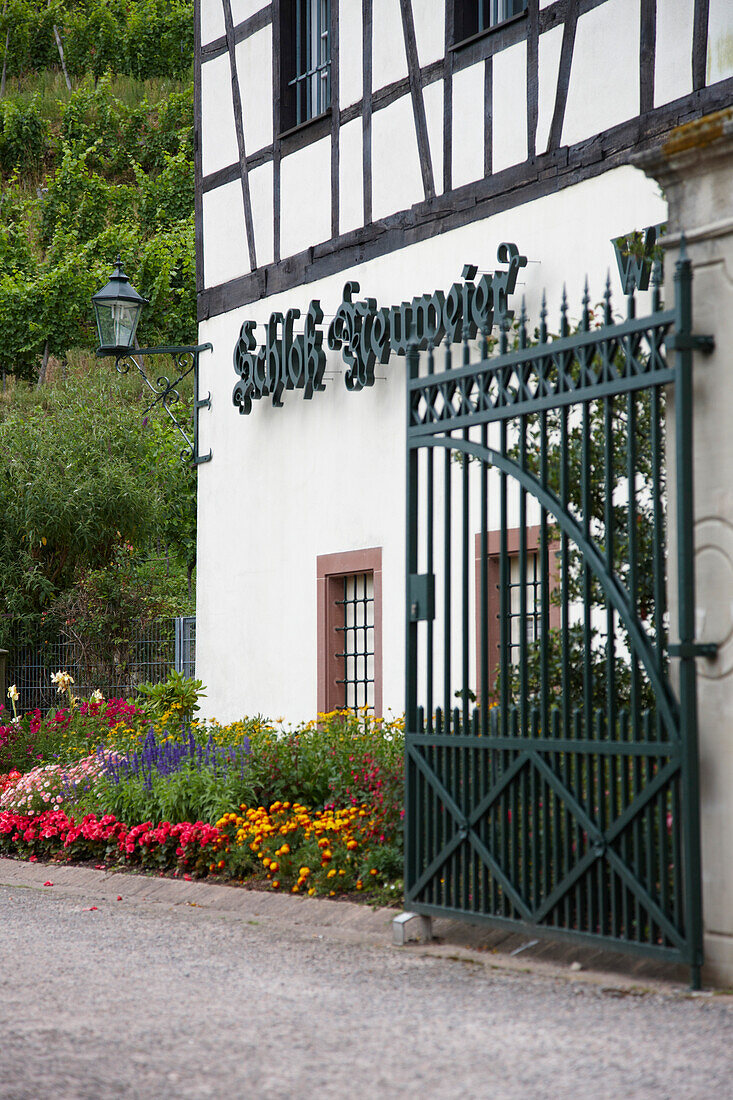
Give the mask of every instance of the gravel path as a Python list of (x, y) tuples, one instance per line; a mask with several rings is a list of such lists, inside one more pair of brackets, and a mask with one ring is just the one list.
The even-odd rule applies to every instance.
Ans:
[(0, 1096), (5, 1100), (67, 1100), (277, 1098), (504, 1098), (723, 1098), (733, 1094), (733, 1014), (724, 1000), (659, 994), (631, 995), (593, 985), (427, 954), (422, 949), (389, 947), (387, 935), (340, 938), (316, 924), (272, 922), (186, 904), (154, 904), (136, 897), (97, 902), (59, 891), (17, 885), (0, 887)]

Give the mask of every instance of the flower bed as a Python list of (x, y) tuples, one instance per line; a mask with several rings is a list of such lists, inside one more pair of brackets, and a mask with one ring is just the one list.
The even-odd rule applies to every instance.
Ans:
[(21, 777), (21, 773), (17, 770), (13, 770), (5, 774), (0, 773), (0, 796), (7, 789), (10, 787), (14, 787), (17, 782)]
[(76, 759), (87, 756), (92, 748), (104, 741), (114, 747), (118, 741), (128, 741), (132, 732), (143, 725), (144, 715), (139, 707), (122, 699), (94, 700), (93, 698), (73, 708), (64, 707), (43, 717), (38, 708), (5, 721), (1, 720), (4, 707), (0, 707), (0, 770), (23, 770), (34, 766), (40, 761), (49, 762), (52, 758)]
[(78, 822), (61, 810), (49, 810), (39, 814), (29, 814), (11, 810), (0, 811), (0, 853), (22, 858), (73, 861), (94, 859), (101, 862), (124, 863), (152, 869), (199, 875), (206, 873), (214, 846), (221, 834), (217, 828), (202, 822), (173, 824), (166, 822), (156, 825), (146, 822), (130, 827), (109, 814), (98, 818), (92, 814), (86, 815)]
[(65, 800), (90, 790), (107, 768), (114, 766), (118, 754), (101, 751), (80, 760), (75, 764), (64, 766), (56, 764), (40, 765), (22, 776), (19, 772), (9, 773), (17, 778), (5, 784), (5, 789), (0, 788), (0, 809), (11, 809), (27, 813), (40, 813), (52, 807), (58, 809)]
[(366, 887), (384, 886), (401, 874), (401, 860), (395, 848), (385, 848), (377, 842), (383, 824), (368, 806), (360, 805), (338, 810), (331, 808), (315, 813), (298, 803), (276, 801), (269, 809), (240, 807), (240, 813), (228, 813), (216, 823), (222, 835), (215, 845), (219, 858), (209, 865), (209, 873), (240, 877), (254, 874), (269, 880), (275, 889), (283, 887), (293, 893), (324, 894), (331, 896), (344, 892), (361, 891)]
[(240, 807), (240, 812), (227, 814), (215, 826), (201, 822), (146, 822), (131, 826), (110, 815), (86, 814), (79, 822), (59, 808), (31, 814), (13, 809), (0, 809), (0, 854), (34, 860), (38, 859), (69, 862), (91, 860), (110, 866), (121, 864), (192, 878), (208, 876), (225, 879), (264, 881), (274, 890), (333, 896), (387, 887), (395, 871), (374, 841), (374, 821), (366, 806), (312, 813), (306, 806), (275, 803), (269, 809)]
[(16, 716), (17, 688), (8, 692), (15, 716), (0, 728), (0, 824), (0, 852), (31, 859), (93, 860), (107, 865), (136, 864), (146, 870), (263, 883), (273, 889), (330, 896), (365, 893), (386, 900), (401, 893), (404, 742), (402, 719), (376, 720), (365, 711), (329, 713), (293, 728), (258, 717), (223, 726), (213, 721), (181, 722), (181, 707), (173, 704), (185, 695), (192, 715), (202, 684), (176, 676), (139, 705), (116, 699), (105, 701), (98, 692), (87, 702), (71, 696), (72, 678), (61, 672), (52, 677), (69, 704), (43, 718), (38, 711)]

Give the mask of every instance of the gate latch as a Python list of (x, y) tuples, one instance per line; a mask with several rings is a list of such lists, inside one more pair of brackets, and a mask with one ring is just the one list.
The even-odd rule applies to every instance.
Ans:
[(409, 579), (409, 598), (410, 622), (433, 620), (435, 616), (435, 574), (410, 574)]
[(673, 644), (668, 647), (669, 656), (675, 658), (692, 658), (703, 657), (711, 659), (716, 658), (719, 647), (717, 643), (702, 643), (688, 642), (686, 643)]

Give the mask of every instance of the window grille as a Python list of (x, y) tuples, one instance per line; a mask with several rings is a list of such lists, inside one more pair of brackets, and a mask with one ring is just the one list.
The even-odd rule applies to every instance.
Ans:
[(335, 655), (343, 671), (337, 682), (343, 689), (343, 706), (349, 709), (368, 708), (374, 712), (374, 579), (371, 572), (343, 576), (342, 580), (343, 594), (335, 603), (341, 612), (341, 624), (335, 628), (341, 639), (341, 649)]
[(323, 113), (330, 105), (331, 81), (330, 0), (294, 0), (291, 31), (293, 48), (290, 53), (293, 63), (292, 76), (287, 82), (290, 103), (294, 106), (288, 121), (293, 125), (299, 125)]
[[(538, 640), (541, 632), (541, 586), (539, 564), (539, 556), (536, 552), (526, 554), (526, 565), (525, 588), (526, 598), (525, 637), (528, 644)], [(522, 622), (521, 610), (522, 590), (522, 581), (519, 556), (513, 555), (509, 561), (510, 572), (508, 605), (509, 609), (509, 658), (512, 663), (519, 663)]]

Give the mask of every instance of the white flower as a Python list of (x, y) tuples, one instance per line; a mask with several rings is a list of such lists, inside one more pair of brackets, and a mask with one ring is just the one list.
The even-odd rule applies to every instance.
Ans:
[(58, 694), (68, 691), (74, 680), (69, 673), (58, 669), (57, 673), (51, 674), (51, 682), (56, 685)]
[(90, 702), (95, 703), (101, 704), (104, 700), (104, 696), (100, 689), (96, 689), (92, 694), (90, 698)]
[(17, 702), (19, 698), (19, 693), (16, 685), (14, 684), (9, 687), (7, 694), (8, 696), (13, 702)]

